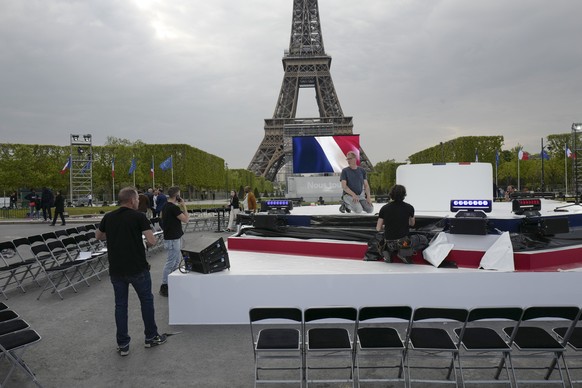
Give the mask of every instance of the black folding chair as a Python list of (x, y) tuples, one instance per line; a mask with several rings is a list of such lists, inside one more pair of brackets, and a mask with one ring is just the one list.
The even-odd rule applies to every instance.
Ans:
[(19, 288), (25, 293), (23, 282), (29, 272), (29, 264), (23, 261), (18, 254), (17, 250), (12, 241), (8, 241), (0, 243), (0, 292), (7, 300), (8, 298), (6, 292), (15, 288)]
[(42, 235), (35, 235), (27, 237), (28, 244), (32, 246), (39, 243), (42, 244), (46, 243), (45, 242), (44, 237), (43, 239)]
[(58, 240), (58, 238), (55, 232), (48, 232), (41, 234), (41, 236), (46, 244), (47, 243), (51, 241)]
[(11, 319), (13, 320), (3, 321), (5, 322), (0, 322), (0, 336), (6, 334), (14, 332), (25, 329), (29, 327), (28, 323), (21, 319)]
[[(569, 335), (567, 342), (569, 348), (566, 352), (564, 359), (567, 364), (569, 364), (568, 368), (570, 372), (570, 381), (572, 385), (582, 383), (582, 379), (573, 377), (573, 370), (578, 370), (582, 369), (579, 360), (582, 359), (582, 336), (582, 327), (576, 325), (569, 334), (568, 332), (569, 327), (557, 327), (552, 329), (556, 334), (561, 342)], [(571, 365), (572, 360), (578, 361), (577, 365)], [(579, 319), (578, 323), (580, 323)]]
[[(469, 313), (465, 326), (454, 330), (463, 351), (459, 358), (460, 372), (463, 376), (463, 383), (482, 384), (508, 384), (512, 388), (516, 379), (511, 358), (511, 344), (504, 334), (498, 331), (503, 324), (512, 323), (514, 328), (519, 325), (523, 312), (521, 307), (484, 307), (472, 309)], [(472, 379), (465, 373), (469, 370), (484, 370), (487, 369), (497, 370), (492, 379)], [(506, 379), (500, 380), (499, 366), (505, 366)], [(468, 363), (468, 359), (479, 359), (478, 363)]]
[(4, 322), (9, 321), (15, 319), (19, 317), (19, 315), (13, 311), (8, 309), (3, 309), (5, 310), (0, 311), (0, 322)]
[(20, 282), (22, 285), (22, 291), (25, 292), (24, 285), (28, 277), (29, 277), (35, 282), (37, 286), (41, 286), (37, 279), (40, 273), (36, 259), (33, 254), (31, 248), (31, 244), (28, 238), (19, 238), (12, 241), (15, 248), (15, 252), (25, 266), (26, 270), (22, 275)]
[[(519, 351), (512, 354), (513, 364), (517, 377), (516, 383), (539, 384), (556, 383), (566, 387), (566, 382), (562, 369), (562, 365), (569, 381), (571, 380), (567, 364), (563, 358), (567, 343), (580, 315), (580, 308), (572, 306), (535, 306), (525, 309), (519, 326), (516, 330), (512, 327), (504, 328), (503, 330)], [(517, 365), (517, 359), (539, 359), (546, 359), (550, 358), (550, 367), (532, 366), (530, 362), (526, 365)], [(549, 326), (553, 327), (562, 325), (566, 322), (568, 329), (560, 341), (545, 328)], [(527, 379), (520, 379), (519, 370), (528, 370)], [(559, 379), (550, 379), (554, 369), (558, 369)], [(502, 368), (501, 364), (498, 369)]]
[[(309, 308), (304, 311), (304, 328), (305, 354), (304, 358), (306, 387), (311, 383), (349, 382), (355, 387), (354, 368), (354, 349), (352, 335), (355, 339), (355, 333), (357, 317), (357, 309), (350, 307), (317, 307)], [(310, 378), (310, 371), (339, 370), (349, 370), (349, 376), (343, 379), (339, 378), (338, 373), (322, 373), (321, 379)], [(338, 360), (345, 360), (341, 365)]]
[[(356, 362), (357, 380), (359, 384), (363, 382), (403, 382), (407, 386), (404, 370), (404, 363), (406, 352), (406, 342), (413, 309), (409, 306), (367, 306), (360, 308), (358, 316), (357, 333)], [(387, 376), (383, 372), (378, 375), (372, 375), (362, 372), (381, 372), (387, 369), (398, 369), (397, 375), (392, 377)], [(394, 359), (396, 363), (388, 363), (389, 359)]]
[[(460, 368), (459, 359), (459, 350), (457, 345), (446, 328), (456, 323), (459, 328), (465, 323), (468, 313), (467, 309), (455, 308), (416, 308), (413, 314), (409, 336), (409, 340), (405, 363), (410, 387), (413, 382), (448, 384), (458, 385), (458, 377), (463, 386), (462, 373), (457, 376), (457, 367)], [(424, 369), (426, 378), (412, 378), (412, 369)], [(438, 379), (435, 373), (429, 374), (425, 372), (430, 369), (447, 371), (445, 378)], [(413, 360), (423, 360), (427, 362), (413, 363)], [(454, 380), (450, 380), (451, 369), (454, 375)], [(447, 362), (441, 365), (439, 361), (446, 360)]]
[[(255, 387), (262, 383), (270, 384), (297, 383), (302, 387), (303, 379), (303, 352), (301, 336), (302, 328), (302, 312), (299, 308), (291, 307), (256, 307), (250, 309), (249, 313), (251, 336), (253, 344)], [(299, 374), (295, 378), (283, 379), (286, 375), (282, 372), (276, 375), (276, 379), (271, 376), (275, 371), (295, 371)], [(266, 373), (272, 378), (263, 378)], [(264, 326), (268, 322), (270, 326)]]
[(57, 237), (57, 238), (62, 239), (70, 236), (67, 231), (68, 230), (63, 229), (59, 229), (54, 232)]
[[(32, 329), (26, 329), (10, 332), (0, 336), (0, 363), (6, 361), (10, 364), (10, 368), (4, 377), (0, 386), (5, 386), (8, 380), (16, 368), (18, 368), (24, 372), (32, 381), (37, 387), (42, 387), (32, 370), (22, 358), (23, 354), (29, 346), (40, 341), (41, 337), (37, 332)], [(4, 370), (4, 368), (0, 368), (0, 370)]]
[(43, 293), (49, 289), (53, 293), (57, 293), (62, 300), (63, 298), (61, 292), (68, 288), (72, 288), (76, 292), (75, 284), (77, 275), (89, 286), (89, 284), (83, 276), (79, 266), (84, 263), (75, 263), (64, 248), (55, 244), (52, 242), (48, 244), (39, 244), (31, 247), (42, 273), (45, 275), (45, 283), (43, 289), (36, 299), (39, 300)]

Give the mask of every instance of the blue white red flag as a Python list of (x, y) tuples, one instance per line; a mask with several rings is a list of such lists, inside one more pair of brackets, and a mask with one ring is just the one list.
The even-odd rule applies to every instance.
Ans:
[(348, 166), (346, 155), (349, 151), (355, 152), (357, 159), (357, 164), (360, 165), (360, 154), (359, 135), (346, 135), (342, 136), (299, 136), (293, 137), (293, 173), (337, 173), (342, 171), (342, 169)]
[(60, 174), (65, 174), (65, 173), (71, 166), (71, 158), (70, 156), (67, 160), (66, 164), (65, 164), (60, 172)]

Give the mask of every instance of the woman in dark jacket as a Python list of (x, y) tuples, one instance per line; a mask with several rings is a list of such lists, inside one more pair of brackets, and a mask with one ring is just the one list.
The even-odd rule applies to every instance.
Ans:
[(236, 230), (235, 223), (236, 225), (236, 218), (239, 212), (239, 199), (236, 192), (237, 191), (231, 190), (231, 194), (230, 192), (231, 197), (229, 205), (230, 211), (229, 222), (226, 231), (230, 232)]
[(56, 197), (54, 201), (55, 211), (51, 226), (55, 226), (55, 225), (58, 215), (60, 215), (62, 223), (61, 225), (65, 225), (64, 210), (64, 202), (65, 202), (64, 198), (61, 193), (61, 191), (57, 191), (57, 193)]

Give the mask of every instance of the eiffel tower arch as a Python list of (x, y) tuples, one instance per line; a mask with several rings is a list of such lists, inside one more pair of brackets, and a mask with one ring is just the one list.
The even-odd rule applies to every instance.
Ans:
[[(353, 118), (344, 116), (331, 76), (330, 70), (332, 58), (325, 53), (317, 0), (294, 0), (293, 7), (292, 28), (289, 49), (285, 51), (282, 61), (285, 73), (272, 119), (265, 119), (265, 135), (248, 168), (257, 175), (263, 176), (269, 180), (274, 181), (278, 172), (291, 158), (290, 140), (292, 136), (353, 135)], [(319, 117), (305, 118), (296, 118), (299, 88), (314, 88)], [(365, 153), (360, 149), (361, 166), (370, 172), (372, 165)]]

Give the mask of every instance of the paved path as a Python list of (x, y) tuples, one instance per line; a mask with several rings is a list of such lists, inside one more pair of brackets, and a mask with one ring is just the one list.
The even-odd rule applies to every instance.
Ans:
[[(184, 387), (250, 387), (253, 383), (253, 361), (249, 330), (246, 325), (228, 326), (168, 326), (168, 299), (157, 295), (166, 254), (162, 249), (150, 256), (155, 299), (156, 317), (160, 332), (182, 332), (169, 338), (167, 344), (146, 350), (143, 346), (143, 329), (138, 300), (134, 293), (130, 293), (130, 311), (129, 315), (131, 342), (130, 356), (121, 358), (116, 352), (113, 293), (108, 277), (103, 277), (101, 281), (91, 280), (91, 287), (79, 286), (76, 294), (71, 290), (64, 291), (65, 300), (60, 300), (57, 295), (45, 294), (37, 301), (40, 289), (30, 286), (26, 295), (16, 290), (9, 293), (9, 299), (3, 302), (20, 314), (42, 337), (42, 341), (25, 352), (23, 357), (36, 373), (40, 382), (46, 387), (159, 387), (163, 386)], [(49, 231), (55, 228), (45, 224), (28, 223), (22, 224), (10, 224), (0, 223), (0, 235), (4, 239), (24, 237)], [(15, 371), (8, 384), (13, 387), (26, 387), (33, 386), (21, 371)], [(185, 235), (187, 242), (202, 236), (227, 237), (227, 234), (210, 232), (192, 232)], [(0, 367), (4, 373), (7, 363), (1, 363)]]

